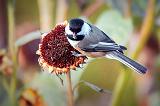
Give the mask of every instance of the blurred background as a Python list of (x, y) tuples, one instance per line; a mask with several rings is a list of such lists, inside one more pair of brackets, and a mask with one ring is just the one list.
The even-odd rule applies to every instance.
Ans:
[[(118, 43), (129, 48), (125, 53), (128, 56), (134, 59), (148, 68), (148, 72), (144, 75), (140, 75), (127, 68), (117, 61), (103, 58), (95, 59), (89, 59), (89, 62), (85, 65), (83, 69), (77, 67), (77, 71), (71, 71), (71, 73), (73, 88), (80, 80), (87, 81), (95, 87), (87, 86), (84, 84), (80, 84), (74, 91), (75, 106), (150, 106), (160, 106), (160, 52), (160, 0), (0, 0), (0, 106), (15, 106), (19, 105), (22, 106), (66, 106), (67, 104), (66, 86), (65, 81), (65, 75), (61, 76), (64, 81), (64, 85), (61, 84), (59, 79), (56, 75), (50, 74), (42, 70), (38, 63), (38, 55), (35, 54), (38, 49), (38, 45), (40, 40), (41, 32), (47, 32), (54, 28), (56, 24), (72, 18), (79, 17), (95, 25), (101, 29)], [(98, 92), (93, 88), (98, 87), (107, 90), (107, 93), (102, 92)]]

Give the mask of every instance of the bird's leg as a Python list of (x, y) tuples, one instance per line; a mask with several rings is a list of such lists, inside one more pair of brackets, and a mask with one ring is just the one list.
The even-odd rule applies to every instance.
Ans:
[(77, 57), (86, 56), (83, 54), (81, 54), (77, 52), (73, 51), (71, 51), (72, 55)]

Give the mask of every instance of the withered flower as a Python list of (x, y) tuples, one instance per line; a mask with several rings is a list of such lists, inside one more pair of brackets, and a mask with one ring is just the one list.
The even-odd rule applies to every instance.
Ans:
[(4, 64), (3, 63), (3, 59), (5, 55), (5, 50), (0, 50), (0, 65)]
[(43, 99), (36, 90), (32, 89), (33, 88), (29, 88), (24, 91), (23, 92), (20, 97), (19, 100), (19, 106), (47, 106), (46, 103), (44, 103)]
[(1, 54), (0, 56), (0, 65), (1, 65), (3, 60), (3, 56)]
[(12, 67), (12, 62), (9, 58), (9, 57), (6, 52), (6, 50), (2, 49), (0, 51), (0, 72), (4, 74), (5, 75), (11, 75), (12, 74), (12, 70), (11, 65)]
[(66, 73), (72, 69), (72, 70), (76, 70), (77, 66), (78, 68), (80, 64), (83, 64), (86, 57), (82, 56), (81, 57), (77, 57), (72, 54), (73, 50), (75, 52), (79, 52), (73, 48), (69, 43), (65, 35), (65, 27), (67, 24), (66, 20), (64, 23), (56, 25), (54, 29), (49, 32), (50, 33), (44, 34), (42, 36), (41, 41), (39, 45), (39, 50), (37, 52), (38, 55), (40, 55), (39, 60), (39, 64), (41, 65), (44, 70), (48, 70), (51, 73), (59, 74)]

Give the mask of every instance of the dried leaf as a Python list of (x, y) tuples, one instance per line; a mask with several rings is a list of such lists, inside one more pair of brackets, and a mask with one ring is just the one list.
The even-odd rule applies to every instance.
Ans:
[(31, 32), (19, 38), (15, 43), (16, 46), (18, 47), (23, 45), (27, 43), (36, 39), (40, 39), (40, 38), (42, 34), (40, 31), (33, 31), (35, 32)]
[(29, 88), (30, 89), (26, 89), (22, 94), (19, 100), (19, 106), (46, 106), (46, 105), (43, 100), (41, 96), (40, 96), (36, 90)]
[(73, 91), (74, 90), (79, 86), (81, 85), (79, 84), (83, 84), (82, 83), (90, 88), (95, 91), (101, 93), (112, 93), (110, 91), (106, 90), (105, 90), (102, 88), (98, 87), (98, 86), (86, 81), (81, 81), (74, 87)]

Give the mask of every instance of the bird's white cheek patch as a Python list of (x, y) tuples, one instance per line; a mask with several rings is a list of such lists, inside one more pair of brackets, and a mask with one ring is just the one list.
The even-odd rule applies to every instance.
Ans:
[(69, 25), (68, 24), (65, 28), (65, 33), (69, 35), (73, 35), (73, 32), (69, 29)]
[(76, 34), (81, 35), (88, 35), (91, 29), (91, 28), (88, 24), (84, 22), (84, 23), (82, 27), (80, 32)]

